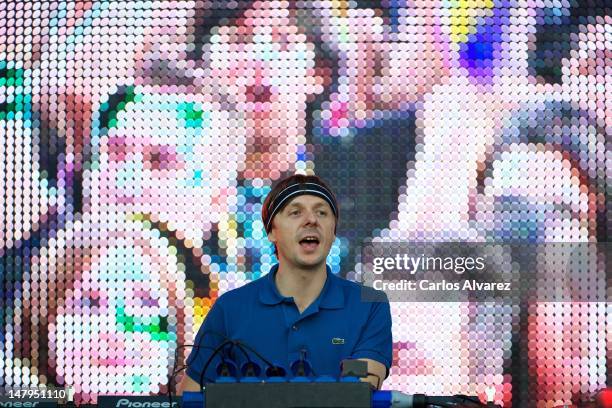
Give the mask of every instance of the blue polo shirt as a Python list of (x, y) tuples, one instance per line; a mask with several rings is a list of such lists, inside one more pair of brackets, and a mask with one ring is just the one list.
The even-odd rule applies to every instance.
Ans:
[[(199, 384), (201, 377), (206, 383), (217, 379), (216, 368), (221, 359), (221, 352), (213, 358), (203, 377), (201, 373), (213, 350), (223, 342), (222, 335), (232, 340), (240, 340), (275, 365), (282, 366), (291, 377), (291, 363), (304, 357), (311, 365), (315, 376), (328, 375), (339, 377), (341, 360), (348, 358), (367, 358), (375, 360), (390, 368), (392, 360), (392, 341), (390, 308), (386, 296), (380, 292), (382, 302), (365, 302), (361, 300), (362, 290), (374, 290), (336, 276), (327, 268), (327, 278), (321, 293), (314, 302), (300, 314), (292, 297), (284, 297), (278, 291), (274, 278), (278, 268), (277, 263), (268, 274), (242, 287), (230, 291), (219, 297), (209, 312), (196, 337), (192, 351), (187, 361), (187, 375)], [(267, 365), (251, 351), (244, 352), (236, 347), (224, 348), (224, 359), (234, 361), (239, 368), (249, 358), (265, 370)]]

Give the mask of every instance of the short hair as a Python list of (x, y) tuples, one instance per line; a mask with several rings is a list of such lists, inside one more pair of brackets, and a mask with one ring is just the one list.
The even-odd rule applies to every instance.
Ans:
[[(306, 183), (313, 183), (323, 187), (332, 195), (332, 201), (336, 202), (337, 200), (335, 195), (329, 185), (323, 181), (320, 177), (313, 175), (294, 174), (278, 181), (273, 187), (266, 197), (262, 207), (261, 214), (262, 220), (265, 226), (268, 221), (272, 211), (271, 205), (276, 199), (282, 191), (291, 186), (294, 185)], [(339, 217), (339, 209), (337, 205), (334, 213), (336, 220), (334, 228), (334, 233), (336, 233), (336, 229)], [(280, 212), (288, 203), (288, 202), (278, 209)], [(272, 226), (273, 219), (269, 221)]]

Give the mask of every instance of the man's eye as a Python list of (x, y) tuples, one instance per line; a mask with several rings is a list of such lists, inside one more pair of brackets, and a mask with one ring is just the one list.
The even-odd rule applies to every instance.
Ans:
[(328, 213), (325, 211), (320, 211), (317, 213), (321, 216), (327, 216)]
[(290, 212), (289, 215), (293, 216), (298, 215), (299, 215), (299, 211), (298, 210), (294, 210)]

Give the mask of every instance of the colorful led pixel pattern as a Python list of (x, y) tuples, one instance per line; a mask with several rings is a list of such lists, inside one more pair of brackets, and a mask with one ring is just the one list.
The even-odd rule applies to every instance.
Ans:
[[(4, 1), (0, 2), (0, 291), (0, 362), (2, 386), (71, 385), (78, 402), (93, 402), (98, 394), (121, 393), (148, 394), (166, 391), (171, 366), (183, 363), (194, 334), (219, 294), (264, 275), (276, 260), (259, 217), (262, 202), (272, 183), (287, 173), (315, 171), (337, 190), (342, 221), (329, 260), (334, 272), (356, 280), (362, 240), (513, 242), (607, 242), (609, 237), (612, 107), (612, 15), (607, 0), (508, 0), (164, 1)], [(503, 303), (393, 303), (394, 365), (384, 387), (410, 393), (490, 395), (505, 406), (544, 407), (585, 400), (610, 381), (612, 311), (608, 302), (554, 303), (515, 300)]]

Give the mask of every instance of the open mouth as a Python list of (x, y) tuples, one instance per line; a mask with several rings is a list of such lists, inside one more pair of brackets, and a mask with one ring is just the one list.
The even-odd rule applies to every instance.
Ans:
[(320, 243), (318, 238), (314, 236), (306, 236), (299, 241), (300, 246), (306, 251), (313, 251), (317, 249)]

